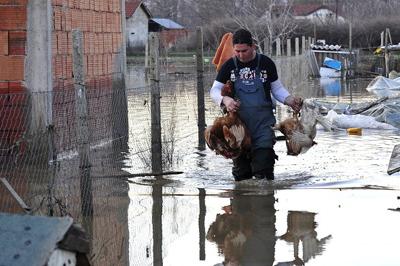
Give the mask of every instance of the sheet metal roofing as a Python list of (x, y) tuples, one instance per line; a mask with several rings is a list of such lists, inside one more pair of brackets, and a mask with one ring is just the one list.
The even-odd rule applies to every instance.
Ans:
[(152, 18), (151, 20), (158, 24), (167, 29), (183, 29), (185, 28), (181, 25), (169, 19), (161, 18)]
[(28, 215), (17, 215), (4, 213), (0, 213), (0, 240), (1, 260), (0, 265), (14, 266), (21, 265), (42, 266), (46, 264), (49, 257), (56, 247), (58, 242), (61, 241), (73, 222), (72, 218), (66, 217), (59, 218), (53, 217), (32, 216)]

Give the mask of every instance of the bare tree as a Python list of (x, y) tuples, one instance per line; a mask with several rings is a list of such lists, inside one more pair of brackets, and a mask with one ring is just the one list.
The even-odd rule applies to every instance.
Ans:
[(284, 39), (287, 38), (293, 33), (296, 28), (295, 22), (291, 15), (291, 1), (286, 1), (286, 3), (282, 3), (282, 1), (276, 0), (269, 0), (267, 1), (247, 1), (245, 10), (243, 8), (243, 13), (239, 16), (235, 16), (231, 14), (232, 18), (237, 24), (240, 27), (249, 30), (257, 43), (261, 44), (264, 39), (268, 39), (271, 46), (278, 38)]

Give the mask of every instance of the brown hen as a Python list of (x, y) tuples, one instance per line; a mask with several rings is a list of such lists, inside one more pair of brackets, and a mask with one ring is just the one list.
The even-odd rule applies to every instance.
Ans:
[(334, 130), (333, 126), (319, 113), (318, 108), (315, 104), (311, 99), (306, 99), (303, 103), (300, 112), (301, 115), (299, 120), (299, 113), (294, 113), (292, 118), (289, 118), (277, 124), (274, 129), (281, 131), (286, 138), (287, 154), (296, 156), (307, 151), (311, 147), (317, 143), (313, 140), (316, 136), (316, 124), (318, 123), (323, 126), (324, 129), (330, 131)]
[[(210, 149), (215, 151), (218, 154), (222, 155), (226, 158), (234, 159), (240, 156), (244, 152), (250, 151), (251, 145), (251, 140), (250, 135), (246, 127), (239, 117), (239, 115), (235, 112), (227, 112), (225, 108), (226, 115), (215, 118), (213, 125), (206, 128), (205, 131), (205, 139), (207, 144)], [(231, 81), (227, 81), (221, 91), (221, 96), (228, 96), (233, 98), (233, 85)]]

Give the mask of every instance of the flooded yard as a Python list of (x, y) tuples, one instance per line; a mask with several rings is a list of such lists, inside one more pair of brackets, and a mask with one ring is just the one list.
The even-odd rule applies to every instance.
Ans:
[[(397, 250), (397, 243), (400, 238), (400, 192), (399, 173), (389, 176), (386, 172), (393, 147), (400, 142), (399, 130), (385, 130), (363, 129), (361, 136), (348, 135), (346, 131), (325, 132), (319, 127), (315, 140), (318, 144), (314, 146), (306, 153), (296, 157), (287, 155), (284, 141), (278, 141), (274, 148), (279, 158), (276, 165), (274, 182), (254, 180), (235, 182), (231, 175), (231, 162), (207, 149), (203, 151), (197, 149), (197, 108), (195, 82), (185, 75), (179, 76), (167, 75), (173, 85), (163, 86), (161, 104), (163, 127), (163, 142), (169, 150), (165, 154), (167, 169), (184, 173), (161, 178), (145, 177), (129, 178), (129, 191), (128, 225), (129, 237), (129, 265), (400, 265), (400, 256)], [(376, 96), (369, 94), (365, 89), (370, 79), (340, 80), (307, 79), (304, 69), (299, 69), (292, 75), (281, 73), (291, 73), (287, 69), (280, 72), (283, 82), (297, 95), (307, 98), (317, 98), (333, 103), (353, 103), (376, 100)], [(128, 90), (128, 112), (130, 127), (129, 151), (124, 162), (124, 170), (131, 173), (145, 172), (149, 165), (149, 120), (140, 120), (149, 113), (148, 94), (143, 88)], [(206, 122), (211, 124), (215, 117), (220, 115), (219, 111), (211, 102), (206, 89)], [(135, 88), (134, 84), (144, 84), (134, 79), (141, 76), (139, 68), (130, 68), (128, 87)], [(278, 121), (291, 115), (284, 106), (278, 106), (276, 112)], [(212, 81), (212, 72), (206, 85)]]

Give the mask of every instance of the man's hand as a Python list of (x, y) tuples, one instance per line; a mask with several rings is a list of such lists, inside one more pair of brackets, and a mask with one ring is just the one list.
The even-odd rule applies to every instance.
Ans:
[(234, 99), (228, 96), (224, 96), (222, 100), (222, 102), (226, 108), (228, 112), (235, 112), (239, 109), (240, 105), (240, 103), (239, 101), (235, 101)]
[(291, 107), (295, 112), (299, 112), (301, 109), (303, 103), (303, 99), (299, 97), (295, 97), (290, 95), (285, 99), (284, 104), (285, 104)]

